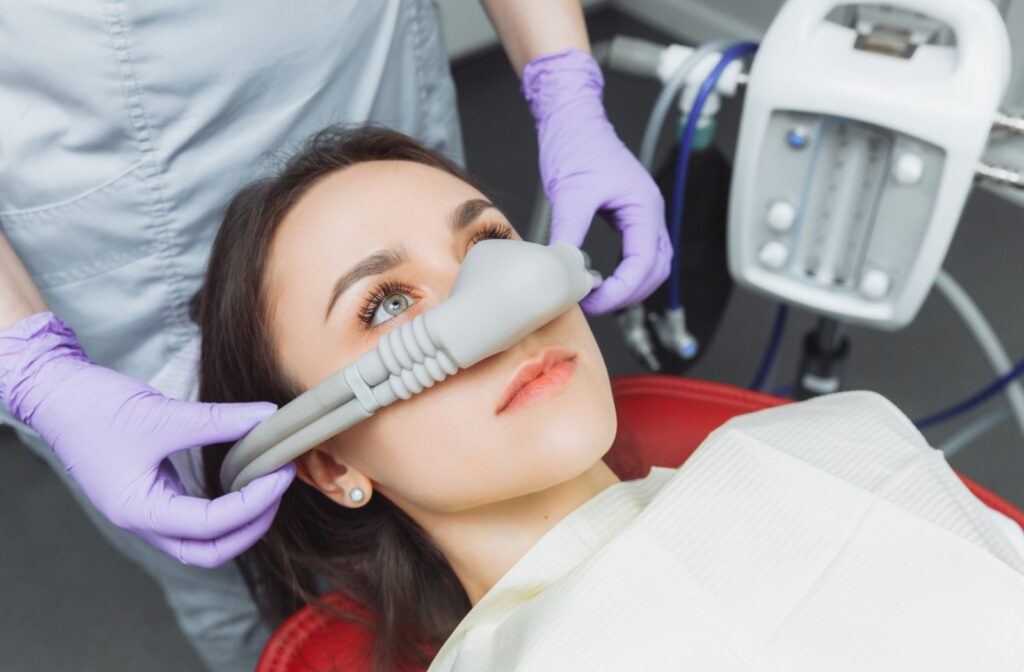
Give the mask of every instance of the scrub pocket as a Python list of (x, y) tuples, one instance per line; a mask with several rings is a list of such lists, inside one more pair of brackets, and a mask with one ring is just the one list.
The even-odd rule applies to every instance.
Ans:
[(0, 212), (0, 229), (42, 291), (51, 309), (72, 325), (88, 355), (98, 362), (145, 379), (160, 359), (160, 338), (156, 338), (164, 318), (145, 319), (166, 306), (168, 289), (163, 266), (163, 250), (169, 249), (159, 215), (159, 201), (147, 173), (153, 168), (138, 160), (124, 171), (72, 197), (44, 205)]
[(0, 228), (39, 287), (47, 291), (84, 282), (155, 252), (156, 247), (146, 234), (147, 205), (145, 182), (140, 175), (141, 163), (136, 163), (126, 171), (75, 197), (52, 204), (25, 209), (0, 212)]

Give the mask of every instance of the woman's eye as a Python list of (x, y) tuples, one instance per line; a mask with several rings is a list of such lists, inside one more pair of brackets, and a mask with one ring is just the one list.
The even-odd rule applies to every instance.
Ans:
[(412, 305), (413, 301), (405, 294), (401, 293), (392, 293), (386, 297), (379, 305), (375, 311), (370, 325), (375, 326), (385, 322), (399, 315)]

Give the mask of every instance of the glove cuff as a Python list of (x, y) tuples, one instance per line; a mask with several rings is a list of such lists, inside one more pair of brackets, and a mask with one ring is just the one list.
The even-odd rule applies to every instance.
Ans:
[(576, 49), (568, 49), (555, 53), (538, 57), (527, 63), (522, 72), (521, 90), (536, 121), (540, 124), (553, 113), (568, 103), (579, 103), (581, 99), (592, 98), (603, 109), (601, 102), (604, 83), (603, 75), (599, 65), (591, 55)]
[(29, 316), (0, 331), (0, 401), (17, 420), (30, 424), (31, 411), (35, 404), (25, 402), (32, 396), (33, 380), (46, 365), (56, 360), (67, 359), (90, 363), (72, 328), (58, 316), (49, 310)]

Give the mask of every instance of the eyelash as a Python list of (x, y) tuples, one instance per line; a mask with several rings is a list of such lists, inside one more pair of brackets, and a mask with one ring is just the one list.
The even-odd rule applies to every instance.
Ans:
[(506, 224), (498, 222), (489, 222), (481, 227), (474, 235), (471, 239), (469, 246), (471, 246), (482, 240), (489, 239), (511, 239), (512, 235), (512, 230), (510, 226)]
[[(358, 314), (359, 319), (367, 329), (374, 329), (372, 323), (378, 309), (387, 298), (395, 294), (411, 294), (414, 290), (403, 282), (383, 281), (368, 293)], [(512, 230), (509, 225), (498, 222), (490, 222), (482, 226), (473, 236), (470, 240), (468, 247), (487, 239), (512, 239)]]

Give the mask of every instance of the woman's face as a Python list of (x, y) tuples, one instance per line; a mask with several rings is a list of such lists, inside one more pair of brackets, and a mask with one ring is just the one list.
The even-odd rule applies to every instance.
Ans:
[[(408, 512), (410, 507), (436, 512), (454, 512), (539, 491), (575, 477), (594, 465), (610, 447), (615, 431), (615, 413), (605, 364), (580, 308), (573, 308), (508, 350), (464, 370), (407, 401), (400, 400), (299, 459), (300, 475), (342, 504), (353, 505), (343, 494), (352, 486), (379, 491)], [(375, 347), (380, 336), (447, 299), (467, 251), (482, 238), (519, 237), (506, 219), (479, 191), (444, 171), (408, 161), (379, 161), (359, 164), (323, 177), (303, 196), (283, 220), (272, 242), (266, 270), (266, 303), (276, 355), (284, 374), (306, 390)], [(523, 365), (546, 354), (559, 361), (553, 384), (500, 410), (509, 386)]]

